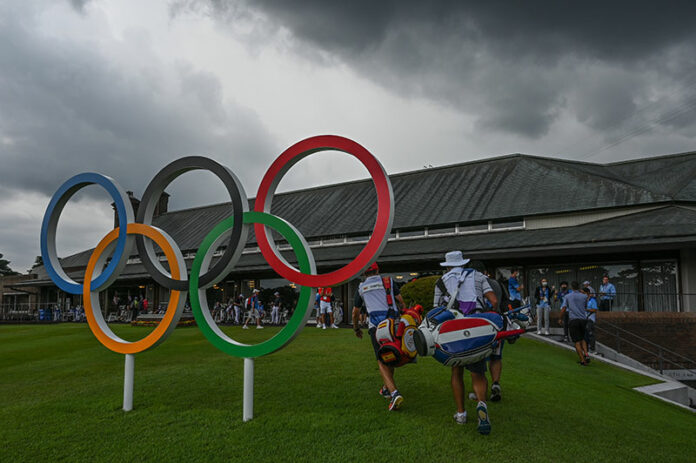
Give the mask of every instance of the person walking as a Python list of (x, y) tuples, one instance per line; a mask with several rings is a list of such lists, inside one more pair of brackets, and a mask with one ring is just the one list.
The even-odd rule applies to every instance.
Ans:
[(585, 339), (585, 333), (587, 317), (587, 302), (589, 290), (585, 293), (579, 290), (579, 285), (576, 280), (571, 283), (572, 292), (565, 296), (561, 310), (569, 313), (569, 333), (572, 341), (575, 345), (576, 352), (579, 358), (579, 362), (582, 366), (586, 366), (590, 360), (587, 348), (587, 343)]
[(334, 299), (333, 292), (331, 287), (327, 287), (325, 288), (318, 288), (320, 315), (320, 322), (323, 329), (327, 329), (328, 322), (330, 323), (330, 327), (337, 330), (338, 326), (334, 322), (332, 303)]
[(378, 263), (373, 263), (365, 272), (365, 279), (360, 283), (355, 296), (352, 318), (355, 336), (362, 340), (363, 335), (359, 322), (361, 307), (365, 306), (368, 316), (368, 333), (370, 337), (383, 384), (378, 393), (389, 400), (388, 411), (398, 410), (402, 405), (404, 400), (399, 392), (394, 379), (394, 367), (383, 364), (377, 353), (380, 347), (375, 335), (378, 324), (388, 318), (397, 318), (405, 306), (399, 290), (390, 277), (380, 277)]
[(549, 320), (551, 308), (550, 303), (554, 296), (554, 290), (548, 287), (548, 281), (546, 278), (542, 278), (539, 286), (535, 290), (535, 297), (537, 309), (537, 334), (539, 335), (543, 334), (547, 336), (549, 335)]
[(609, 281), (609, 277), (605, 275), (601, 286), (599, 294), (600, 298), (599, 305), (599, 310), (604, 311), (611, 311), (613, 306), (614, 300), (616, 296), (616, 289), (614, 285)]
[[(445, 256), (445, 261), (439, 264), (449, 269), (436, 283), (433, 300), (435, 308), (455, 297), (453, 309), (459, 311), (464, 315), (469, 315), (484, 310), (484, 299), (488, 299), (492, 307), (498, 307), (498, 300), (485, 275), (472, 268), (463, 268), (470, 260), (464, 259), (461, 251), (450, 251)], [(486, 358), (475, 363), (464, 366), (453, 366), (451, 374), (451, 386), (457, 410), (453, 417), (456, 423), (461, 424), (466, 423), (467, 416), (465, 408), (465, 388), (463, 380), (463, 372), (465, 367), (471, 373), (472, 387), (478, 401), (477, 408), (478, 432), (485, 435), (490, 433), (491, 428), (486, 401), (488, 386), (486, 375)]]
[(262, 305), (259, 299), (258, 295), (260, 291), (258, 289), (254, 289), (252, 294), (246, 301), (246, 306), (249, 311), (242, 329), (248, 329), (248, 323), (252, 317), (256, 319), (256, 323), (257, 329), (261, 329), (265, 328), (261, 325)]

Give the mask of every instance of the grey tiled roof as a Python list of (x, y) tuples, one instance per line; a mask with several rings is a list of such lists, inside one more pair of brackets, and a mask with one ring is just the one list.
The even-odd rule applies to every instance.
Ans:
[[(596, 164), (517, 154), (484, 160), (391, 175), (395, 199), (394, 229), (420, 228), (430, 226), (496, 220), (639, 205), (696, 202), (696, 152), (609, 164)], [(273, 203), (273, 213), (286, 219), (298, 228), (306, 238), (343, 234), (368, 234), (373, 227), (376, 211), (376, 196), (371, 181), (364, 180), (277, 194)], [(155, 219), (154, 224), (167, 231), (184, 251), (196, 250), (205, 235), (218, 222), (231, 214), (229, 203), (165, 213)], [(560, 233), (566, 236), (584, 228), (575, 226), (572, 230), (515, 232), (509, 235), (513, 241), (529, 234)], [(63, 259), (65, 267), (85, 266), (90, 250)], [(479, 243), (480, 238), (462, 238), (462, 244)], [(508, 234), (496, 233), (493, 240), (501, 240)], [(615, 222), (631, 228), (631, 217), (624, 222)], [(402, 245), (390, 243), (385, 252)], [(255, 241), (252, 231), (249, 241)], [(253, 198), (249, 207), (253, 209)]]

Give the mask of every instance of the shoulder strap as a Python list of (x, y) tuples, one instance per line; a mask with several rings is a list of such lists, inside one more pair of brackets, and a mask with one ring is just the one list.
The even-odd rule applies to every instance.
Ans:
[(393, 300), (391, 288), (392, 288), (392, 282), (390, 277), (383, 277), (382, 279), (382, 283), (384, 287), (386, 294), (386, 301), (388, 305), (389, 309), (390, 308), (394, 307), (394, 300)]

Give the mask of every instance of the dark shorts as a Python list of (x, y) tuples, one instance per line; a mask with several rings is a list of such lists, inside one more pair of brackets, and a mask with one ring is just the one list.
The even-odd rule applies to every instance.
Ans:
[(585, 335), (586, 324), (586, 320), (580, 319), (573, 319), (569, 321), (568, 329), (569, 327), (569, 332), (572, 342), (579, 342), (584, 339)]
[(486, 358), (475, 363), (471, 364), (465, 366), (466, 369), (473, 373), (482, 374), (480, 375), (485, 375), (486, 371)]
[(377, 342), (376, 337), (376, 329), (375, 327), (368, 329), (368, 331), (372, 344), (375, 355), (375, 358), (379, 361), (381, 361), (377, 353), (381, 345)]

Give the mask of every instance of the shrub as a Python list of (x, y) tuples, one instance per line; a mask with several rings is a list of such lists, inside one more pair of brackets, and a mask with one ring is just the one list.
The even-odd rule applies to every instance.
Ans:
[(432, 308), (433, 295), (436, 282), (440, 277), (436, 275), (415, 279), (400, 288), (401, 294), (406, 306), (412, 306), (418, 304), (422, 305), (426, 311)]

